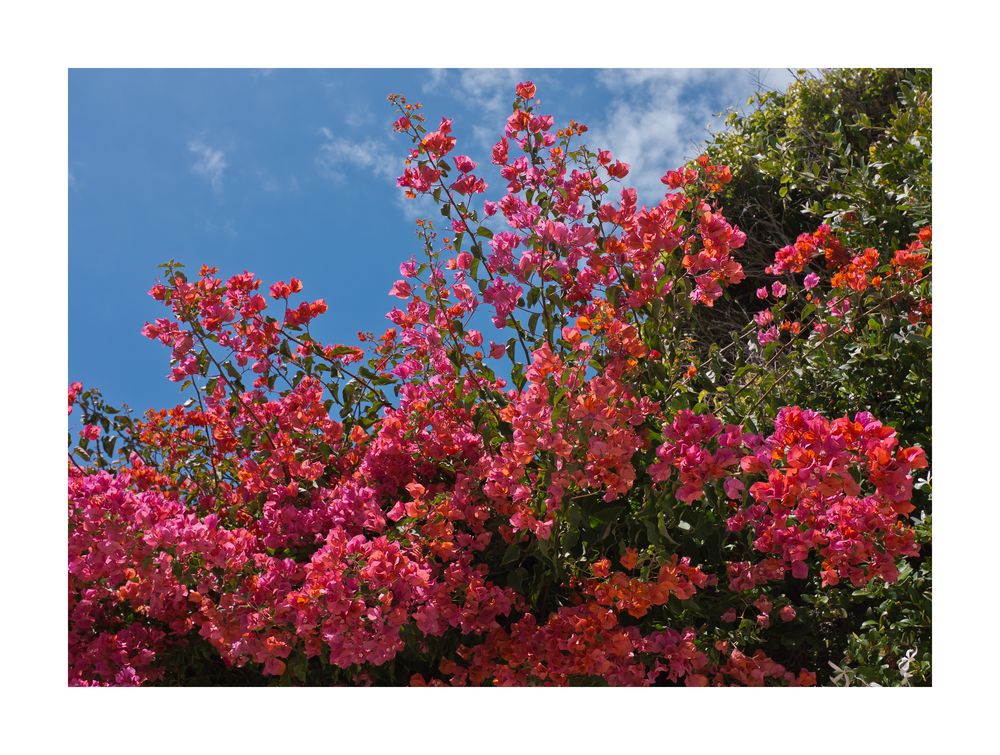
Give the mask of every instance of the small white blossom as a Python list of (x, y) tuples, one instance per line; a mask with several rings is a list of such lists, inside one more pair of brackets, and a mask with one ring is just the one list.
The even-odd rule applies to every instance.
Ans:
[(855, 672), (845, 665), (843, 668), (837, 666), (832, 661), (828, 661), (828, 665), (833, 669), (835, 673), (831, 680), (834, 685), (848, 687), (850, 686)]
[(909, 686), (909, 681), (912, 676), (910, 672), (910, 665), (914, 660), (917, 653), (917, 649), (909, 649), (904, 655), (904, 657), (899, 660), (898, 664), (903, 686)]

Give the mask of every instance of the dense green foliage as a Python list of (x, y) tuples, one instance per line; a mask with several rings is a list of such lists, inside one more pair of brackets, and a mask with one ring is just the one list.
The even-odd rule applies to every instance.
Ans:
[[(767, 91), (754, 96), (748, 113), (728, 115), (725, 130), (714, 136), (705, 149), (712, 162), (730, 166), (734, 178), (715, 195), (729, 218), (749, 234), (741, 259), (748, 278), (711, 310), (698, 310), (703, 330), (699, 340), (708, 343), (743, 324), (757, 308), (754, 291), (774, 278), (764, 270), (774, 260), (774, 252), (822, 223), (830, 225), (852, 252), (877, 247), (884, 262), (915, 238), (919, 229), (931, 224), (931, 72), (925, 69), (833, 69), (814, 75), (803, 74), (783, 92)], [(740, 421), (746, 413), (761, 424), (787, 403), (804, 400), (834, 416), (867, 409), (931, 455), (931, 348), (929, 323), (911, 325), (904, 311), (879, 302), (860, 321), (852, 338), (826, 339), (821, 346), (769, 344), (758, 352), (735, 349), (726, 360), (714, 358), (715, 371), (704, 381), (752, 386), (738, 389), (729, 420)], [(918, 651), (911, 668), (915, 681), (930, 682), (930, 473), (917, 483), (914, 502), (925, 517), (919, 529), (925, 557), (913, 562), (895, 585), (864, 588), (856, 592), (865, 598), (863, 633), (851, 635), (843, 649), (844, 632), (830, 631), (830, 660), (844, 652), (844, 664), (858, 669), (857, 681), (898, 684), (897, 664), (907, 647)], [(841, 606), (835, 590), (816, 594), (830, 600), (822, 607), (830, 626), (848, 617), (845, 600)], [(931, 298), (929, 276), (921, 282), (921, 295)], [(808, 305), (798, 315), (805, 320), (812, 312)]]
[(729, 215), (749, 234), (743, 265), (761, 272), (773, 257), (773, 249), (792, 243), (800, 233), (813, 230), (819, 223), (829, 223), (847, 236), (852, 246), (901, 248), (931, 221), (931, 73), (921, 69), (834, 69), (816, 76), (803, 75), (784, 92), (762, 92), (750, 100), (755, 106), (747, 114), (731, 113), (726, 120), (726, 130), (713, 138), (706, 150), (712, 161), (730, 166), (734, 178), (718, 195)]

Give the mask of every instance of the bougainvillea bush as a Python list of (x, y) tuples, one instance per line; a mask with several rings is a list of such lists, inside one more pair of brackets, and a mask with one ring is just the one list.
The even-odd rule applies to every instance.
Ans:
[[(483, 167), (462, 151), (448, 119), (426, 121), (420, 105), (394, 95), (395, 130), (413, 143), (397, 183), (410, 196), (430, 196), (441, 216), (416, 223), (421, 255), (402, 260), (384, 333), (359, 332), (358, 344), (321, 344), (309, 328), (328, 308), (297, 279), (267, 283), (247, 272), (223, 279), (208, 265), (193, 276), (171, 261), (150, 293), (165, 309), (142, 333), (164, 344), (184, 403), (135, 418), (106, 404), (97, 390), (71, 384), (68, 405), (84, 428), (71, 436), (69, 463), (69, 684), (74, 685), (777, 685), (929, 683), (929, 448), (898, 432), (862, 400), (844, 415), (809, 387), (876, 382), (883, 367), (906, 357), (929, 361), (931, 228), (925, 226), (901, 248), (855, 247), (836, 223), (817, 226), (771, 254), (765, 283), (747, 290), (741, 252), (748, 240), (717, 201), (734, 174), (705, 156), (663, 175), (663, 195), (648, 207), (628, 185), (629, 165), (586, 143), (587, 127), (573, 121), (561, 126), (540, 110), (533, 83), (518, 85), (511, 114)], [(754, 301), (738, 331), (718, 340), (704, 324), (719, 302)]]

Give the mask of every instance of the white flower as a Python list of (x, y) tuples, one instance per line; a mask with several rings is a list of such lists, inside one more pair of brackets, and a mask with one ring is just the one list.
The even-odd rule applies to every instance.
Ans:
[(831, 679), (832, 683), (836, 686), (850, 687), (855, 672), (846, 666), (842, 668), (835, 665), (832, 661), (828, 661), (828, 665), (836, 672)]
[(899, 661), (898, 666), (902, 680), (902, 686), (909, 686), (909, 680), (912, 676), (909, 670), (911, 664), (914, 660), (917, 653), (915, 648), (907, 651)]

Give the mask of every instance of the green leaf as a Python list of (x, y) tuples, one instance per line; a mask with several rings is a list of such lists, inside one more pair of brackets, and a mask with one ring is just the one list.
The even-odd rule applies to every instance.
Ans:
[(501, 559), (501, 565), (506, 565), (512, 563), (520, 558), (521, 550), (516, 543), (511, 543), (506, 548)]

